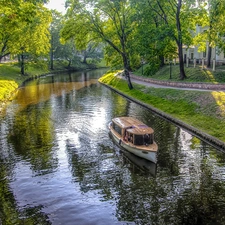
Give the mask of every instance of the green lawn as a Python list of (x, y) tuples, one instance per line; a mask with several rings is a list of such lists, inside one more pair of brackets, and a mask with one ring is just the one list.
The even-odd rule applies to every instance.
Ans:
[[(194, 69), (193, 65), (188, 66), (190, 67), (185, 67), (185, 72), (187, 77), (188, 78), (183, 81), (186, 82), (197, 82), (218, 83), (225, 83), (225, 66), (218, 66), (215, 71), (212, 71), (212, 69), (206, 69), (208, 68), (202, 69), (201, 65), (197, 65)], [(171, 75), (172, 79), (170, 79), (170, 66), (166, 65), (162, 68), (155, 74), (151, 76), (145, 76), (147, 77), (155, 79), (162, 80), (180, 81), (179, 76), (179, 67), (178, 63), (177, 65), (172, 64), (171, 67)], [(136, 75), (141, 76), (142, 76), (142, 68), (141, 68), (133, 73)], [(148, 66), (144, 65), (144, 68)]]

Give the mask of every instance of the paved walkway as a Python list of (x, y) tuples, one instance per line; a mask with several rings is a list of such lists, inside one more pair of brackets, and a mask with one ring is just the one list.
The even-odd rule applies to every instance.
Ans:
[(225, 84), (220, 84), (202, 83), (198, 83), (180, 82), (162, 81), (144, 77), (133, 75), (135, 74), (130, 73), (131, 81), (132, 82), (136, 83), (150, 87), (161, 88), (167, 88), (183, 90), (203, 91), (221, 91), (225, 92)]

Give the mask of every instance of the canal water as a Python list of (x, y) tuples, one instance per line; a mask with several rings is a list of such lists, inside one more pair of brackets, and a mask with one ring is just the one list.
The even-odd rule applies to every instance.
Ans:
[[(129, 224), (179, 225), (184, 224), (225, 224), (225, 154), (219, 151), (180, 128), (161, 118), (149, 110), (129, 101), (98, 83), (97, 79), (105, 73), (104, 69), (86, 72), (79, 72), (68, 74), (49, 75), (28, 83), (24, 87), (20, 88), (14, 101), (7, 107), (6, 114), (0, 120), (0, 224), (25, 224), (84, 225)], [(155, 139), (159, 146), (158, 163), (154, 164), (124, 151), (114, 144), (108, 133), (107, 126), (111, 119), (117, 116), (134, 116), (150, 126), (155, 130)]]

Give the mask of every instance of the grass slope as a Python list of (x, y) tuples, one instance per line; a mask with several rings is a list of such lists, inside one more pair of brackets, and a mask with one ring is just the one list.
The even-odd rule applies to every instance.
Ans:
[[(196, 82), (217, 83), (225, 83), (225, 66), (218, 66), (216, 67), (216, 71), (212, 71), (212, 69), (208, 69), (206, 68), (202, 69), (202, 67), (198, 65), (194, 68), (193, 65), (188, 66), (190, 67), (185, 67), (185, 72), (187, 77), (188, 78), (183, 81), (186, 82)], [(179, 81), (179, 65), (171, 65), (171, 75), (172, 79), (170, 79), (170, 67), (169, 65), (165, 65), (164, 67), (160, 69), (157, 73), (151, 76), (145, 75), (144, 76), (154, 79), (161, 80)], [(141, 68), (133, 73), (136, 75), (141, 76), (142, 76), (142, 68)], [(145, 65), (143, 69), (144, 70), (147, 65)]]

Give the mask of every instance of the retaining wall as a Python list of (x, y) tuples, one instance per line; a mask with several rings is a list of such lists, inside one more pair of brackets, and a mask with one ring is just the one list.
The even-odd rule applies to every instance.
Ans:
[(197, 83), (187, 82), (183, 82), (167, 81), (157, 80), (150, 78), (142, 77), (131, 74), (130, 73), (130, 77), (134, 79), (142, 81), (151, 83), (160, 85), (176, 87), (187, 88), (201, 89), (210, 90), (218, 90), (225, 91), (225, 84), (220, 84), (202, 83)]

